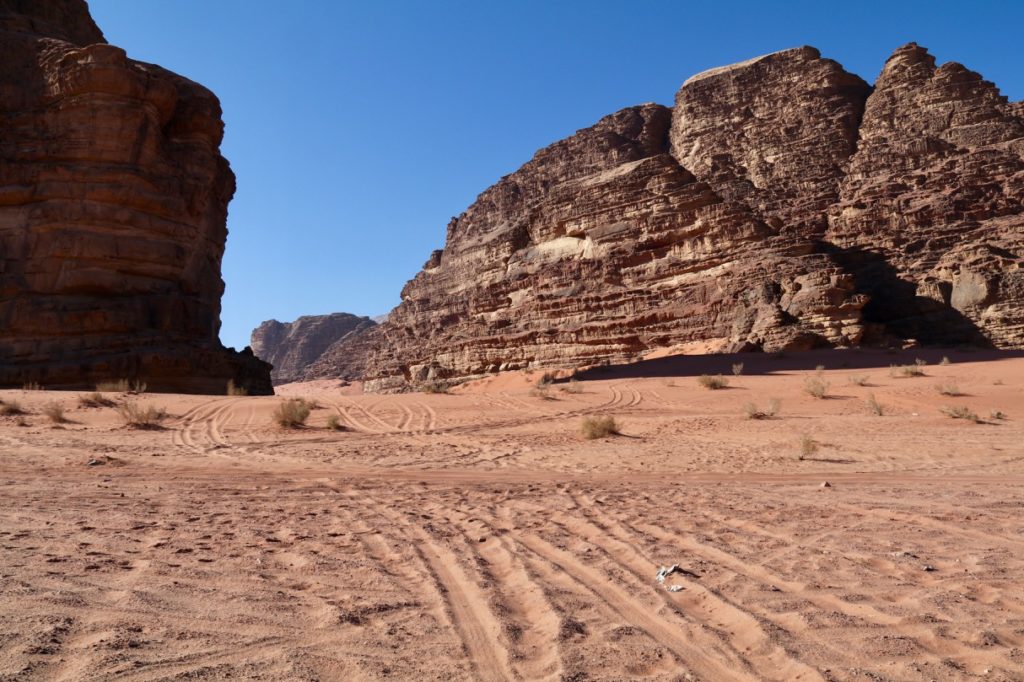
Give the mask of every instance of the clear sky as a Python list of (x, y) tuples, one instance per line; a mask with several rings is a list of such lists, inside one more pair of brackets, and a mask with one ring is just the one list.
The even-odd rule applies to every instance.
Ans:
[(222, 101), (226, 126), (223, 150), (238, 177), (238, 190), (230, 206), (221, 338), (227, 346), (247, 346), (250, 330), (262, 321), (341, 311), (376, 316), (397, 305), (402, 286), (443, 242), (448, 220), (463, 211), (482, 190), (529, 159), (535, 150), (624, 107), (648, 101), (670, 104), (679, 85), (694, 72), (809, 43), (872, 83), (893, 49), (911, 40), (928, 47), (940, 62), (956, 60), (997, 83), (1011, 100), (1024, 99), (1024, 2), (872, 2), (620, 1), (490, 0), (395, 2), (388, 0), (89, 0), (92, 14), (110, 42), (126, 49), (132, 58), (157, 63), (210, 87)]

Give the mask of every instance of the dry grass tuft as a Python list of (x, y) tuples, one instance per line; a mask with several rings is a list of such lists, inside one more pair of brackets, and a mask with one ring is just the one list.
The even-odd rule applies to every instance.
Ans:
[(581, 426), (581, 433), (584, 438), (589, 440), (601, 438), (611, 435), (618, 435), (620, 432), (620, 428), (613, 416), (588, 416), (583, 419)]
[(559, 388), (562, 392), (570, 394), (579, 394), (584, 393), (580, 382), (575, 379), (570, 379), (569, 383)]
[(347, 431), (349, 430), (347, 426), (341, 422), (339, 415), (335, 414), (328, 415), (326, 427), (329, 429), (335, 431)]
[(800, 454), (799, 459), (803, 460), (810, 457), (818, 452), (819, 448), (819, 444), (810, 436), (806, 434), (802, 434), (800, 442)]
[(80, 395), (78, 399), (79, 405), (82, 407), (109, 407), (115, 405), (114, 401), (107, 398), (99, 392), (92, 392), (94, 393)]
[(886, 408), (878, 402), (874, 394), (872, 392), (865, 402), (870, 412), (877, 416), (884, 416)]
[(299, 428), (305, 425), (311, 411), (309, 404), (304, 400), (300, 398), (292, 398), (284, 401), (278, 404), (273, 413), (273, 419), (280, 426), (284, 428)]
[(957, 397), (965, 395), (959, 388), (957, 384), (952, 381), (947, 381), (949, 382), (940, 383), (936, 385), (937, 392), (944, 396)]
[(894, 378), (906, 378), (926, 376), (926, 374), (923, 368), (925, 364), (921, 361), (917, 361), (914, 365), (905, 365), (901, 366), (895, 365), (890, 365), (890, 376)]
[(162, 428), (161, 422), (168, 417), (165, 409), (151, 405), (143, 406), (134, 402), (127, 402), (117, 407), (118, 414), (129, 428), (154, 430)]
[(1005, 420), (1008, 418), (1006, 414), (998, 410), (994, 410), (990, 412), (990, 418), (996, 420)]
[(45, 416), (49, 418), (52, 423), (57, 424), (62, 424), (70, 422), (65, 415), (65, 408), (61, 403), (53, 401), (44, 405), (42, 411)]
[(948, 356), (943, 356), (939, 364), (943, 366), (946, 366), (952, 364), (951, 361)]
[(40, 391), (45, 390), (43, 386), (37, 382), (28, 382), (23, 385), (22, 390), (27, 391)]
[(951, 418), (956, 419), (961, 419), (977, 423), (981, 422), (980, 418), (966, 406), (961, 405), (941, 408), (942, 413)]
[(848, 379), (849, 383), (852, 385), (863, 387), (869, 385), (869, 377), (866, 375), (851, 375)]
[(828, 390), (830, 386), (829, 382), (824, 379), (822, 369), (817, 369), (814, 375), (805, 377), (804, 384), (804, 392), (811, 396), (822, 400), (828, 396)]
[(732, 365), (732, 373), (734, 376), (738, 376), (742, 375), (744, 368), (744, 363), (736, 363)]
[(781, 404), (779, 400), (774, 398), (769, 401), (767, 408), (762, 409), (753, 402), (746, 403), (744, 407), (744, 411), (748, 419), (760, 420), (769, 419), (775, 416), (779, 411)]
[(705, 374), (700, 376), (698, 379), (698, 384), (703, 387), (710, 390), (717, 390), (726, 388), (729, 384), (729, 380), (720, 374), (714, 376)]
[(26, 414), (26, 412), (19, 402), (15, 401), (8, 402), (0, 402), (0, 416), (17, 416)]
[(134, 394), (144, 394), (147, 389), (147, 383), (137, 380), (131, 381), (125, 378), (115, 381), (97, 383), (95, 389), (99, 392), (116, 392)]
[(550, 401), (556, 400), (555, 396), (552, 395), (548, 384), (538, 384), (537, 386), (530, 390), (529, 395), (532, 397)]

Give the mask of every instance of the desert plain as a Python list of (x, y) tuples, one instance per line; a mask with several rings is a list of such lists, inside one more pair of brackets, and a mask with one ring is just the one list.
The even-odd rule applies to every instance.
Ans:
[[(510, 373), (458, 386), (446, 394), (370, 395), (332, 380), (286, 385), (269, 397), (104, 394), (116, 404), (132, 401), (168, 410), (160, 429), (125, 427), (115, 406), (81, 407), (78, 392), (5, 390), (0, 398), (27, 413), (0, 417), (0, 680), (367, 680), (371, 679), (466, 680), (1014, 680), (1024, 678), (1024, 355), (983, 351), (849, 351), (670, 358), (595, 370), (537, 391), (540, 373)], [(270, 416), (283, 399), (301, 396), (315, 405), (305, 428), (281, 429)], [(586, 416), (614, 416), (621, 434), (589, 440), (579, 434)], [(747, 403), (766, 406), (774, 399), (779, 409), (772, 418), (749, 419)], [(722, 373), (729, 385), (718, 391), (701, 386), (698, 377)], [(65, 424), (45, 416), (54, 401), (64, 406)], [(905, 376), (897, 369), (919, 360), (924, 376)], [(806, 392), (814, 378), (828, 385), (823, 399)], [(978, 419), (948, 416), (958, 406)], [(332, 414), (345, 431), (325, 427)], [(678, 567), (659, 583), (659, 568)]]

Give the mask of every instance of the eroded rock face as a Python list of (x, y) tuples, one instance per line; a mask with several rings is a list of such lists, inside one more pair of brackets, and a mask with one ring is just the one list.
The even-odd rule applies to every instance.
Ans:
[(894, 334), (933, 343), (988, 342), (1003, 348), (1024, 348), (1024, 161), (1024, 126), (1021, 103), (1010, 105), (993, 84), (953, 61), (939, 66), (925, 49), (911, 43), (897, 50), (885, 65), (865, 108), (857, 151), (842, 184), (840, 201), (829, 210), (829, 230), (825, 238), (839, 249), (839, 257), (871, 300), (865, 312), (869, 319), (882, 324)]
[[(376, 326), (374, 320), (345, 313), (336, 313), (322, 316), (304, 316), (290, 323), (284, 323), (274, 320), (264, 322), (252, 332), (251, 347), (257, 357), (273, 365), (271, 377), (274, 384), (282, 384), (302, 379), (311, 365), (317, 362), (332, 345), (339, 343), (351, 342), (357, 336)], [(331, 364), (336, 377), (349, 380), (360, 378), (365, 370), (365, 354), (352, 353), (347, 357), (336, 357)]]
[(20, 385), (31, 380), (50, 387), (80, 387), (118, 378), (142, 378), (152, 390), (223, 393), (229, 379), (255, 394), (270, 393), (269, 366), (249, 354), (223, 349), (218, 339), (222, 282), (219, 269), (226, 239), (226, 209), (234, 190), (234, 175), (218, 151), (223, 132), (218, 99), (202, 86), (161, 68), (129, 59), (122, 49), (106, 44), (81, 0), (0, 0), (0, 350), (0, 385)]
[(982, 343), (1024, 348), (1024, 284), (1021, 279), (1022, 104), (1009, 104), (990, 83), (954, 63), (940, 67), (919, 47), (910, 44), (893, 55), (874, 89), (811, 47), (796, 48), (700, 74), (683, 83), (673, 109), (650, 104), (623, 110), (537, 153), (533, 160), (483, 193), (467, 211), (449, 224), (446, 243), (403, 290), (402, 303), (374, 333), (366, 371), (370, 389), (399, 390), (429, 378), (469, 378), (505, 369), (578, 366), (635, 360), (652, 351), (774, 350), (916, 340), (926, 343)]

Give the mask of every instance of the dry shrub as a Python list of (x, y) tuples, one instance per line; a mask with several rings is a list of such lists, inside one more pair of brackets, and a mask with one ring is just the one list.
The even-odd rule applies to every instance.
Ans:
[(823, 399), (827, 397), (830, 384), (826, 381), (822, 375), (822, 370), (818, 369), (814, 375), (807, 376), (804, 381), (804, 390), (807, 394), (819, 399)]
[(965, 395), (959, 388), (957, 384), (952, 381), (941, 383), (936, 385), (937, 392), (944, 396), (957, 397)]
[(990, 412), (990, 418), (996, 420), (1005, 420), (1008, 418), (1006, 414), (998, 410), (994, 410)]
[(961, 419), (978, 423), (981, 421), (977, 414), (972, 411), (966, 406), (961, 405), (959, 406), (942, 407), (942, 413), (951, 418), (956, 419)]
[(536, 387), (530, 390), (529, 395), (532, 397), (550, 401), (557, 399), (550, 393), (549, 385), (545, 384), (538, 384)]
[(19, 402), (15, 401), (11, 401), (9, 402), (4, 402), (0, 403), (0, 416), (14, 416), (27, 414), (26, 412)]
[(284, 401), (278, 404), (274, 411), (273, 416), (274, 421), (280, 426), (284, 428), (299, 428), (305, 425), (310, 413), (310, 406), (302, 398), (292, 398)]
[(327, 419), (327, 428), (331, 430), (338, 431), (347, 431), (348, 427), (341, 422), (339, 415), (335, 414), (330, 414)]
[(230, 379), (227, 384), (226, 393), (229, 396), (248, 396), (248, 389), (237, 385), (233, 379)]
[(699, 385), (710, 390), (717, 390), (726, 388), (730, 382), (721, 374), (713, 376), (705, 374), (700, 376), (698, 380)]
[(92, 392), (94, 393), (80, 395), (78, 399), (79, 405), (82, 407), (108, 407), (113, 406), (115, 402), (105, 397), (99, 392)]
[(948, 356), (943, 356), (939, 364), (943, 366), (946, 366), (952, 364), (951, 361)]
[(817, 453), (819, 449), (819, 445), (810, 435), (805, 434), (801, 436), (800, 447), (800, 458), (802, 460), (808, 458)]
[(127, 402), (117, 407), (118, 413), (127, 427), (138, 429), (162, 429), (161, 422), (168, 417), (165, 409), (151, 405), (144, 406), (134, 402)]
[(571, 379), (568, 383), (560, 388), (561, 391), (570, 394), (579, 394), (583, 392), (583, 390), (579, 382), (575, 379)]
[(733, 363), (732, 366), (732, 373), (734, 376), (738, 376), (742, 375), (744, 367), (744, 363)]
[(541, 388), (549, 386), (554, 383), (555, 377), (554, 373), (548, 372), (544, 372), (541, 377), (536, 383), (536, 387)]
[(23, 385), (22, 390), (29, 391), (40, 391), (45, 389), (37, 382), (28, 382)]
[(45, 416), (49, 418), (52, 423), (57, 424), (61, 424), (68, 423), (69, 420), (66, 418), (64, 406), (61, 403), (53, 401), (44, 405), (42, 411)]
[(747, 418), (758, 420), (769, 419), (775, 416), (778, 412), (781, 404), (779, 400), (774, 398), (769, 401), (767, 408), (762, 409), (753, 402), (749, 402), (743, 407)]
[(893, 365), (890, 366), (890, 376), (894, 378), (898, 378), (902, 377), (906, 378), (926, 376), (923, 368), (924, 364), (915, 364), (913, 365), (905, 365), (901, 366)]
[(95, 389), (99, 392), (116, 392), (134, 394), (142, 394), (146, 392), (147, 388), (147, 383), (137, 380), (130, 380), (123, 378), (116, 381), (97, 383)]
[(851, 375), (848, 379), (851, 385), (859, 386), (863, 387), (869, 385), (869, 377), (866, 375)]
[(581, 433), (584, 438), (588, 440), (602, 438), (611, 435), (616, 435), (620, 433), (620, 428), (614, 417), (610, 416), (588, 416), (583, 419), (581, 426)]
[(877, 416), (884, 416), (885, 411), (885, 407), (878, 402), (874, 394), (870, 393), (866, 402), (866, 404), (870, 412)]

